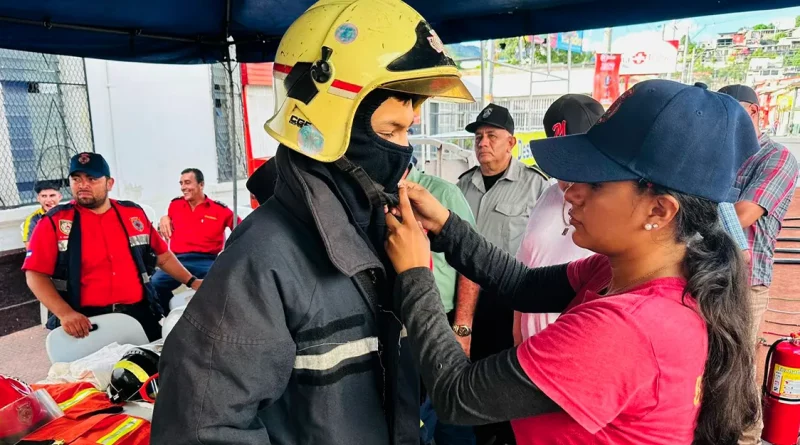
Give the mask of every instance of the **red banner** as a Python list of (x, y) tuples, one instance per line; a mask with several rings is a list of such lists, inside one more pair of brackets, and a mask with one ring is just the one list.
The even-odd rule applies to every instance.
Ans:
[(596, 66), (594, 78), (593, 98), (598, 101), (606, 108), (610, 106), (620, 95), (619, 80), (619, 75), (622, 58), (622, 54), (596, 54)]

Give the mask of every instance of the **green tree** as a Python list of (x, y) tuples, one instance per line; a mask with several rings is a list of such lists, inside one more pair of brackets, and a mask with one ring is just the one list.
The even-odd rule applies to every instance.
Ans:
[[(512, 65), (530, 64), (531, 43), (526, 39), (522, 39), (522, 54), (520, 54), (520, 38), (507, 38), (495, 40), (497, 47), (496, 52), (498, 59)], [(554, 64), (566, 64), (568, 61), (568, 50), (551, 49), (551, 62)], [(594, 52), (573, 52), (572, 57), (572, 63), (577, 65), (590, 62), (594, 57)], [(536, 64), (542, 64), (547, 62), (546, 52), (540, 47), (536, 47), (534, 54)]]
[(772, 29), (776, 28), (774, 24), (770, 23), (771, 24), (759, 24), (755, 25), (752, 29), (755, 31), (763, 30)]
[[(530, 51), (530, 44), (526, 39), (519, 37), (509, 38), (499, 39), (495, 41), (497, 45), (498, 58), (510, 64), (519, 65), (523, 59), (527, 58)], [(522, 43), (522, 54), (520, 54), (520, 40)]]
[(784, 64), (788, 66), (800, 66), (800, 52), (794, 52), (791, 57), (784, 59)]
[(788, 34), (785, 32), (780, 32), (776, 34), (775, 33), (774, 39), (775, 41), (779, 41), (784, 38), (788, 37)]
[(761, 58), (765, 58), (774, 59), (778, 57), (778, 54), (774, 52), (767, 52), (762, 48), (758, 48), (752, 53), (752, 57)]
[(795, 22), (795, 27), (800, 27), (800, 16), (797, 16)]

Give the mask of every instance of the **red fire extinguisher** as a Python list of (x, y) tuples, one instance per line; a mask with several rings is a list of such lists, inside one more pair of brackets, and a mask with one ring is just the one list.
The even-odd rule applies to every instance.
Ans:
[(797, 445), (800, 432), (800, 333), (796, 333), (788, 337), (777, 340), (770, 348), (767, 355), (763, 386), (763, 417), (764, 427), (762, 433), (762, 439), (774, 445)]

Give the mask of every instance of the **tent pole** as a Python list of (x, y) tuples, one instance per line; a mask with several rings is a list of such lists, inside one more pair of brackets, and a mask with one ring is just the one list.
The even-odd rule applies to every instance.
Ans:
[(237, 148), (238, 144), (238, 139), (235, 133), (236, 126), (235, 121), (236, 116), (235, 111), (235, 96), (233, 74), (233, 59), (235, 55), (234, 42), (230, 30), (232, 7), (232, 0), (226, 0), (226, 20), (225, 24), (226, 40), (228, 40), (226, 67), (228, 74), (230, 102), (229, 111), (229, 141), (231, 153), (232, 167), (232, 173), (233, 217), (232, 226), (235, 230), (238, 224), (238, 163), (237, 158), (238, 152)]
[(233, 204), (233, 227), (235, 228), (238, 224), (238, 149), (237, 151), (238, 141), (235, 132), (236, 127), (235, 122), (235, 97), (232, 59), (229, 48), (229, 56), (226, 62), (226, 66), (228, 74), (230, 100), (229, 113), (229, 141), (231, 153), (232, 167)]

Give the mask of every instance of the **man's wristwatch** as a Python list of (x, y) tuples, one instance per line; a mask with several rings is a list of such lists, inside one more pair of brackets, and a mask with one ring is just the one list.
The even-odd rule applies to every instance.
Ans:
[(197, 277), (193, 275), (191, 277), (185, 284), (187, 287), (191, 288), (192, 284), (197, 280)]
[(469, 326), (463, 325), (453, 325), (452, 328), (455, 334), (460, 337), (467, 337), (471, 335), (472, 334), (472, 330)]

